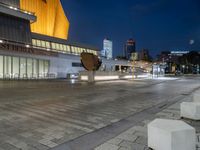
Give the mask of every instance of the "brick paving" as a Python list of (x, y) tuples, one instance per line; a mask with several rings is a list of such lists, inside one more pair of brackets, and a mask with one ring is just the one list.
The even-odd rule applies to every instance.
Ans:
[[(77, 83), (79, 84), (72, 85), (62, 81), (48, 82), (14, 82), (0, 81), (0, 146), (0, 150), (45, 150), (56, 147), (63, 143), (73, 140), (83, 135), (90, 133), (107, 126), (129, 116), (160, 103), (171, 99), (176, 96), (199, 87), (199, 83), (198, 80), (183, 79), (181, 82), (177, 81), (132, 81), (103, 82), (93, 85), (83, 84)], [(114, 149), (121, 149), (119, 150), (134, 148), (138, 150), (145, 148), (145, 144), (146, 139), (145, 134), (145, 123), (149, 121), (147, 120), (142, 124), (130, 129), (132, 133), (126, 132), (114, 139), (98, 147), (105, 150)], [(187, 87), (176, 88), (183, 85), (187, 84)], [(159, 115), (167, 115), (167, 112), (163, 114)]]
[(191, 101), (192, 97), (190, 96), (189, 96), (173, 105), (156, 114), (155, 115), (154, 117), (149, 120), (146, 120), (136, 126), (134, 126), (117, 136), (102, 144), (95, 148), (95, 150), (149, 150), (148, 146), (147, 145), (147, 124), (157, 118), (168, 119), (182, 120), (194, 127), (196, 130), (196, 137), (197, 135), (196, 142), (196, 150), (200, 150), (200, 121), (194, 121), (187, 119), (180, 119), (180, 103), (184, 101)]

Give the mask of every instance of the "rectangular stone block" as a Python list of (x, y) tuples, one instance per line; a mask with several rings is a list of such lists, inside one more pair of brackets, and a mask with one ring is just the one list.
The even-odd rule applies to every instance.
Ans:
[(182, 117), (194, 120), (200, 120), (200, 103), (196, 102), (185, 102), (181, 103), (181, 117)]
[(155, 119), (154, 121), (149, 124), (148, 125), (148, 147), (153, 149), (156, 150), (195, 150), (195, 141), (196, 143), (195, 129), (184, 122), (183, 121), (173, 120), (159, 119)]
[(193, 96), (193, 101), (196, 102), (200, 102), (200, 91), (198, 91), (194, 93)]

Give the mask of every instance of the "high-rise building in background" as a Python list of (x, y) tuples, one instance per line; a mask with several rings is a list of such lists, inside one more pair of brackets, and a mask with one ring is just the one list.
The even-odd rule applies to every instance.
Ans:
[(124, 52), (126, 59), (130, 60), (132, 56), (132, 54), (136, 52), (136, 43), (133, 39), (129, 39), (126, 43)]
[(140, 60), (146, 61), (150, 61), (151, 57), (150, 59), (149, 50), (147, 49), (142, 49), (140, 53)]
[(103, 51), (102, 49), (101, 54), (104, 58), (105, 57), (109, 59), (112, 59), (113, 57), (113, 44), (111, 40), (105, 39), (104, 38), (103, 45)]
[(132, 53), (131, 54), (130, 60), (134, 61), (138, 61), (139, 59), (139, 54), (136, 52)]

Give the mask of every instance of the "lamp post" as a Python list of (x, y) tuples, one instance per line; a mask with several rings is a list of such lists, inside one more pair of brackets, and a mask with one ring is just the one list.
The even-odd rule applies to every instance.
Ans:
[(182, 66), (183, 70), (183, 74), (185, 74), (185, 65)]

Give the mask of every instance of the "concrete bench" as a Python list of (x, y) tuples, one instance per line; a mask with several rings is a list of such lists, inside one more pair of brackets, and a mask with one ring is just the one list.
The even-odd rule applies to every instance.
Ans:
[(196, 92), (193, 94), (193, 101), (196, 102), (200, 102), (200, 91)]
[(185, 102), (181, 103), (181, 117), (190, 119), (195, 120), (200, 120), (200, 103), (198, 102)]
[(148, 124), (148, 147), (154, 150), (195, 150), (195, 144), (196, 138), (195, 129), (184, 122), (182, 121), (175, 120), (155, 119), (154, 121)]

